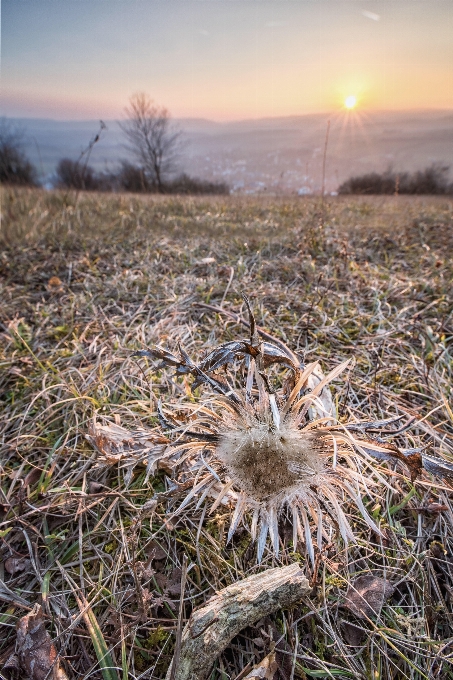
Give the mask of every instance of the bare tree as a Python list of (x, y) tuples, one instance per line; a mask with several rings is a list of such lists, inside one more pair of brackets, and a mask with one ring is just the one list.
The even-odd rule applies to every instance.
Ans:
[(140, 164), (149, 182), (157, 187), (158, 191), (163, 192), (165, 177), (175, 169), (175, 163), (178, 152), (179, 142), (181, 133), (172, 128), (169, 111), (165, 108), (155, 105), (148, 95), (142, 92), (132, 96), (129, 105), (125, 110), (128, 119), (119, 124), (129, 143), (128, 147)]

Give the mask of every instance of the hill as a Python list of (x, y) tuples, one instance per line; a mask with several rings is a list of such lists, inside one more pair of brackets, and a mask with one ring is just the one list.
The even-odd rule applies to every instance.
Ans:
[[(282, 117), (221, 123), (200, 119), (175, 119), (175, 123), (184, 133), (184, 143), (180, 160), (181, 169), (192, 175), (229, 183), (234, 190), (253, 193), (264, 191), (274, 192), (320, 191), (323, 153), (328, 114)], [(327, 157), (326, 190), (333, 191), (350, 176), (373, 171), (382, 171), (391, 166), (396, 170), (414, 171), (436, 162), (453, 166), (453, 111), (406, 111), (344, 114), (332, 115)], [(17, 119), (27, 133), (27, 153), (44, 176), (51, 174), (59, 159), (65, 156), (76, 159), (98, 128), (98, 121), (56, 121), (44, 119)], [(129, 157), (117, 121), (107, 121), (108, 130), (93, 151), (90, 162), (98, 170), (113, 169), (120, 159)]]

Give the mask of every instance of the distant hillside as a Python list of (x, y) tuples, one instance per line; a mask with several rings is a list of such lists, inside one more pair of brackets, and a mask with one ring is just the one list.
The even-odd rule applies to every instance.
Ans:
[[(234, 189), (248, 192), (265, 191), (319, 191), (321, 183), (322, 159), (328, 114), (219, 123), (201, 119), (184, 119), (174, 121), (183, 131), (185, 141), (181, 157), (181, 170), (203, 178), (226, 181)], [(372, 114), (336, 114), (332, 116), (327, 157), (326, 189), (331, 192), (350, 176), (372, 171), (381, 171), (391, 166), (396, 170), (414, 171), (438, 161), (453, 167), (453, 111), (414, 111), (409, 112), (380, 112)], [(27, 154), (43, 175), (50, 176), (59, 159), (65, 156), (76, 159), (98, 128), (98, 121), (56, 121), (44, 119), (16, 119), (27, 132)], [(129, 157), (117, 121), (106, 121), (108, 129), (94, 149), (89, 162), (98, 170), (114, 169), (120, 159)]]

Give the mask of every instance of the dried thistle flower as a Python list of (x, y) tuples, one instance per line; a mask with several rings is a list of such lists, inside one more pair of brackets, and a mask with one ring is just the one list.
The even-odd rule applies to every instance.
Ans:
[[(154, 444), (151, 448), (153, 469), (162, 457), (166, 468), (178, 468), (180, 480), (188, 493), (173, 516), (183, 511), (195, 498), (199, 508), (210, 495), (216, 497), (211, 512), (221, 503), (233, 502), (234, 509), (228, 535), (229, 541), (242, 521), (257, 542), (257, 559), (261, 561), (269, 533), (275, 556), (279, 553), (278, 519), (285, 512), (292, 518), (294, 551), (299, 540), (304, 543), (314, 565), (316, 543), (319, 550), (338, 530), (345, 544), (354, 540), (353, 531), (342, 507), (343, 498), (349, 498), (368, 526), (379, 535), (380, 530), (364, 507), (362, 497), (383, 480), (372, 463), (372, 457), (403, 461), (408, 467), (413, 480), (424, 465), (430, 472), (439, 472), (440, 460), (421, 456), (418, 449), (401, 452), (394, 444), (384, 443), (385, 427), (401, 418), (340, 425), (336, 419), (328, 384), (342, 373), (351, 362), (346, 361), (324, 376), (317, 361), (303, 366), (298, 356), (280, 341), (268, 342), (260, 339), (248, 298), (243, 295), (249, 316), (250, 336), (245, 340), (227, 342), (214, 349), (197, 366), (180, 346), (180, 357), (157, 347), (135, 353), (161, 362), (159, 367), (172, 366), (178, 375), (193, 375), (192, 390), (201, 385), (208, 386), (215, 396), (188, 405), (189, 416), (176, 418), (158, 402), (159, 421), (167, 437), (156, 439), (155, 432), (146, 437), (143, 432), (130, 435), (130, 441), (145, 438)], [(275, 364), (288, 369), (288, 377), (278, 390), (272, 387), (268, 369)], [(367, 431), (380, 432), (379, 439), (369, 440)], [(98, 433), (99, 442), (108, 433), (101, 427)], [(91, 441), (96, 445), (96, 433), (91, 432)]]

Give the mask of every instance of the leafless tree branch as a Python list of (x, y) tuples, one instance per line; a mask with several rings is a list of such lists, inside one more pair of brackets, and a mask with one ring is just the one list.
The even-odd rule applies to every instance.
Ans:
[(163, 191), (165, 177), (174, 170), (177, 156), (181, 132), (173, 128), (168, 110), (155, 104), (146, 93), (141, 92), (132, 96), (128, 106), (125, 110), (127, 118), (120, 126), (129, 143), (128, 147), (143, 169), (148, 178), (157, 188), (161, 192)]

